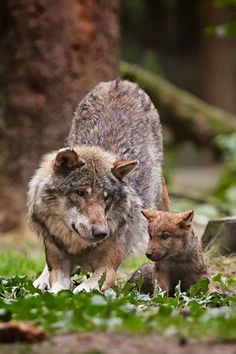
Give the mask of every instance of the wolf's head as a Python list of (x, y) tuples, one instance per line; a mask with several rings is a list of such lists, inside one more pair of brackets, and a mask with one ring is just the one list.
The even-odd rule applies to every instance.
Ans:
[(192, 221), (194, 213), (193, 210), (185, 212), (178, 213), (174, 213), (155, 210), (144, 209), (142, 212), (149, 222), (149, 230), (150, 238), (148, 247), (146, 251), (146, 256), (153, 261), (160, 261), (167, 258), (180, 255), (182, 252), (186, 251), (185, 248), (186, 244), (191, 236), (192, 232)]
[(130, 203), (127, 191), (127, 186), (124, 179), (137, 165), (137, 161), (118, 160), (111, 154), (97, 147), (92, 147), (82, 146), (77, 148), (65, 148), (49, 154), (45, 156), (39, 168), (30, 182), (28, 196), (28, 211), (30, 224), (37, 233), (47, 237), (53, 238), (57, 242), (61, 243), (72, 252), (76, 252), (80, 249), (103, 240), (111, 234), (125, 218), (124, 211)]

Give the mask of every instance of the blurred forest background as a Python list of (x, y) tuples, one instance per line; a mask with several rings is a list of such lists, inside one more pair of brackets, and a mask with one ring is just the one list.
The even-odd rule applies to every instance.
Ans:
[(197, 221), (204, 224), (208, 218), (236, 214), (236, 4), (235, 0), (75, 0), (2, 0), (0, 4), (0, 209), (0, 231), (5, 234), (20, 224), (25, 212), (25, 193), (29, 179), (44, 153), (64, 145), (73, 114), (80, 99), (99, 81), (113, 79), (119, 76), (138, 82), (150, 96), (160, 113), (163, 124), (165, 143), (165, 173), (172, 200), (172, 207), (177, 210), (196, 206), (198, 216)]

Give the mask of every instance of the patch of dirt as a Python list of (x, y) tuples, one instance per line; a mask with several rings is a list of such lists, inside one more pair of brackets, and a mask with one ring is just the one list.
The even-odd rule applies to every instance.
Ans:
[(86, 334), (74, 334), (57, 336), (40, 344), (26, 345), (21, 344), (1, 345), (0, 350), (1, 354), (21, 354), (25, 353), (40, 354), (52, 354), (52, 352), (58, 354), (74, 354), (78, 353), (89, 354), (142, 354), (146, 353), (151, 354), (200, 354), (198, 353), (205, 354), (236, 354), (236, 342), (226, 343), (188, 343), (184, 340), (176, 341), (163, 339), (154, 334), (142, 336), (124, 334), (104, 333), (88, 333)]

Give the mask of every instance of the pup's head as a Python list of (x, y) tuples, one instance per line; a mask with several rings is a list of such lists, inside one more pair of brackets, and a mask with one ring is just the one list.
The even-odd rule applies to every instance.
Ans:
[(54, 237), (64, 240), (69, 243), (72, 238), (79, 238), (84, 246), (84, 240), (87, 245), (104, 240), (110, 234), (112, 227), (109, 222), (109, 216), (117, 202), (121, 208), (127, 203), (126, 190), (126, 185), (123, 179), (137, 166), (137, 161), (120, 160), (116, 161), (113, 155), (106, 152), (99, 148), (83, 146), (75, 149), (69, 148), (65, 148), (47, 155), (33, 177), (29, 187), (28, 200), (29, 218), (31, 224), (37, 233), (44, 234), (45, 231)]
[(149, 230), (150, 238), (148, 247), (146, 251), (146, 256), (153, 261), (160, 261), (167, 258), (177, 255), (183, 251), (187, 241), (187, 239), (191, 234), (192, 222), (194, 214), (193, 210), (188, 211), (179, 213), (174, 213), (154, 210), (144, 209), (142, 212), (144, 216), (148, 219), (149, 223)]

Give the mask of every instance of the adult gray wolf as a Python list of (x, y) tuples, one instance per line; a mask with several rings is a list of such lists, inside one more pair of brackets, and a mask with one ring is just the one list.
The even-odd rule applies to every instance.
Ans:
[(38, 279), (34, 282), (34, 286), (43, 289), (48, 289), (53, 293), (71, 287), (71, 276), (78, 265), (92, 273), (91, 277), (75, 288), (74, 292), (96, 288), (101, 275), (106, 274), (102, 290), (106, 290), (114, 284), (116, 271), (122, 261), (130, 254), (138, 250), (145, 250), (148, 240), (147, 222), (141, 212), (142, 207), (164, 209), (167, 198), (162, 176), (163, 149), (161, 128), (158, 113), (147, 94), (133, 82), (115, 80), (98, 84), (81, 102), (76, 110), (67, 142), (68, 147), (50, 153), (44, 156), (29, 185), (28, 198), (28, 216), (30, 225), (35, 232), (43, 237), (47, 265)]

